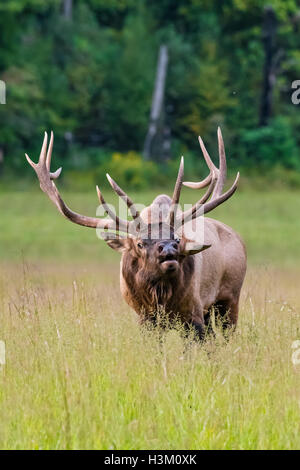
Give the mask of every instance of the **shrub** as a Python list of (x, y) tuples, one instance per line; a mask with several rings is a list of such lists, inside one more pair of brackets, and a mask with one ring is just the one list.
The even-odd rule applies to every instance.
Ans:
[(273, 120), (268, 126), (244, 131), (240, 140), (241, 150), (243, 154), (242, 162), (248, 167), (257, 167), (257, 166), (270, 168), (279, 165), (286, 168), (293, 169), (300, 169), (300, 161), (298, 155), (297, 143), (292, 131), (292, 128), (287, 118), (280, 117)]
[(163, 183), (163, 178), (161, 177), (159, 168), (157, 164), (151, 161), (144, 161), (138, 153), (131, 151), (125, 154), (116, 152), (112, 154), (112, 156), (110, 160), (103, 163), (96, 168), (95, 175), (96, 180), (101, 183), (105, 178), (105, 174), (108, 173), (116, 180), (121, 187), (138, 190), (152, 186), (154, 184), (158, 185)]

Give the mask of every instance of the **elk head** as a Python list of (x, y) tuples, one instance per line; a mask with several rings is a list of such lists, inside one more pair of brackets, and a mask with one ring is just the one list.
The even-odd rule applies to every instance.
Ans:
[(148, 272), (148, 277), (154, 280), (171, 278), (177, 276), (182, 264), (187, 256), (198, 253), (210, 247), (210, 245), (200, 244), (187, 239), (183, 234), (180, 238), (167, 223), (157, 223), (146, 226), (145, 230), (138, 233), (136, 237), (128, 237), (124, 238), (116, 237), (112, 234), (102, 233), (104, 239), (110, 247), (122, 253), (128, 264), (130, 258), (132, 265), (136, 266), (136, 271)]

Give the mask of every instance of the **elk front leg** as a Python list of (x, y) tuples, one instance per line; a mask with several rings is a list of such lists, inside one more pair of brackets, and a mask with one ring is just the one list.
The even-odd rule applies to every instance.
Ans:
[(202, 342), (204, 339), (205, 333), (205, 329), (204, 322), (202, 323), (197, 322), (199, 321), (192, 321), (192, 325), (195, 331), (196, 331), (196, 335), (198, 339)]
[(197, 340), (198, 338), (201, 342), (204, 340), (205, 334), (205, 326), (203, 312), (202, 308), (199, 306), (193, 314), (191, 320), (191, 321), (185, 323), (185, 328), (188, 333), (191, 329), (192, 328), (195, 332)]
[(188, 322), (184, 323), (185, 335), (187, 338), (191, 332), (192, 331), (194, 331), (196, 339), (198, 339), (201, 343), (204, 339), (205, 335), (205, 328), (204, 324), (194, 321), (190, 321), (192, 322)]
[(231, 300), (218, 301), (215, 305), (216, 318), (218, 318), (221, 320), (222, 328), (224, 332), (229, 329), (234, 330), (236, 326), (238, 318), (239, 304), (238, 299), (233, 301)]

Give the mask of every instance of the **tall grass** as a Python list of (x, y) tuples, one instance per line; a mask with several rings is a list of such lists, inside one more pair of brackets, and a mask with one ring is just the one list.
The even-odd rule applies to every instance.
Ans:
[(187, 347), (178, 331), (167, 332), (161, 346), (155, 333), (139, 330), (135, 316), (122, 302), (114, 280), (118, 276), (116, 266), (101, 273), (97, 267), (90, 265), (88, 270), (66, 268), (58, 273), (51, 269), (25, 267), (24, 273), (10, 269), (1, 279), (1, 336), (6, 341), (7, 363), (0, 375), (1, 402), (0, 415), (0, 448), (58, 449), (74, 448), (127, 449), (212, 449), (299, 448), (300, 424), (300, 370), (291, 361), (293, 340), (300, 338), (299, 299), (298, 289), (290, 282), (293, 277), (279, 271), (250, 270), (243, 294), (238, 331), (226, 342), (218, 331), (215, 339), (210, 339), (203, 347), (193, 343)]
[[(226, 341), (217, 328), (215, 338), (209, 338), (203, 346), (185, 341), (176, 329), (166, 333), (161, 344), (155, 332), (140, 330), (134, 314), (120, 297), (118, 281), (118, 257), (96, 238), (93, 231), (76, 227), (60, 218), (40, 193), (24, 194), (0, 194), (1, 223), (0, 244), (0, 310), (1, 314), (0, 337), (6, 343), (6, 364), (0, 372), (0, 448), (35, 449), (282, 449), (300, 448), (300, 366), (292, 363), (293, 341), (300, 339), (299, 250), (297, 207), (300, 195), (287, 191), (283, 194), (242, 192), (215, 214), (236, 228), (248, 242), (250, 265), (242, 294), (240, 316), (237, 331)], [(69, 194), (67, 198), (77, 210), (87, 211), (96, 206), (90, 196)], [(149, 201), (153, 194), (138, 195), (140, 201)]]

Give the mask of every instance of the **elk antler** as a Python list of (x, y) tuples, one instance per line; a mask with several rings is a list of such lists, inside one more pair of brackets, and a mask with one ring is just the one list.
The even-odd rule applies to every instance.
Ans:
[(53, 180), (57, 179), (60, 175), (62, 170), (61, 168), (52, 174), (50, 170), (54, 136), (52, 131), (48, 149), (47, 151), (48, 136), (46, 131), (38, 163), (37, 164), (32, 161), (27, 154), (25, 154), (28, 162), (35, 171), (38, 177), (42, 191), (47, 195), (56, 206), (61, 214), (74, 223), (91, 228), (97, 228), (119, 230), (124, 232), (128, 232), (130, 227), (130, 223), (116, 216), (106, 203), (98, 187), (97, 188), (99, 199), (101, 203), (111, 219), (102, 219), (84, 216), (72, 211), (63, 201)]
[(109, 174), (106, 174), (107, 179), (109, 182), (111, 186), (118, 196), (126, 203), (129, 210), (134, 220), (140, 217), (140, 213), (137, 211), (133, 202), (131, 199), (117, 184), (110, 176)]
[(200, 136), (198, 138), (199, 142), (203, 155), (208, 167), (209, 167), (210, 171), (209, 175), (203, 180), (197, 183), (191, 182), (183, 182), (183, 185), (195, 189), (201, 189), (208, 186), (212, 181), (214, 179), (216, 180), (219, 174), (219, 169), (215, 166), (210, 157), (207, 151), (203, 141)]
[[(220, 127), (218, 129), (219, 162), (219, 169), (214, 165), (206, 149), (201, 137), (199, 137), (199, 142), (206, 162), (210, 170), (210, 174), (202, 181), (197, 183), (183, 182), (184, 185), (195, 189), (203, 188), (209, 185), (208, 189), (204, 196), (190, 209), (182, 213), (180, 216), (181, 221), (187, 222), (193, 218), (197, 218), (201, 209), (201, 215), (209, 212), (224, 202), (232, 196), (237, 188), (239, 178), (239, 174), (238, 172), (234, 182), (230, 189), (223, 193), (222, 193), (226, 177), (226, 173), (227, 169), (226, 164), (226, 158), (224, 144)], [(208, 201), (210, 197), (212, 198)]]
[(181, 190), (183, 182), (184, 170), (184, 157), (181, 157), (181, 160), (176, 181), (172, 198), (172, 200), (168, 217), (170, 226), (174, 228), (174, 224), (179, 201), (180, 197)]

